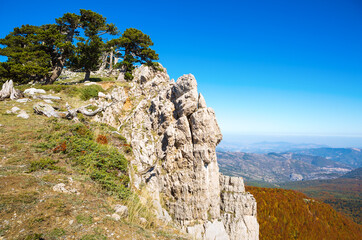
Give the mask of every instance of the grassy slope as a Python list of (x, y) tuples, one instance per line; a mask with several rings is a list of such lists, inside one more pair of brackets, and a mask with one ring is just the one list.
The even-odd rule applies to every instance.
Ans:
[[(98, 179), (93, 177), (87, 168), (75, 161), (77, 155), (53, 151), (52, 141), (65, 137), (58, 134), (57, 138), (48, 138), (57, 135), (54, 129), (54, 122), (45, 117), (33, 114), (32, 105), (39, 100), (34, 100), (29, 103), (17, 103), (13, 101), (4, 101), (0, 102), (0, 132), (0, 238), (13, 239), (41, 239), (40, 235), (45, 239), (175, 239), (182, 235), (170, 227), (162, 225), (154, 219), (152, 213), (147, 212), (146, 208), (140, 204), (136, 197), (129, 200), (120, 199)], [(129, 205), (130, 215), (120, 221), (115, 221), (110, 217), (114, 212), (114, 205), (123, 203)], [(63, 106), (66, 101), (85, 105), (79, 98), (77, 93), (70, 96), (63, 95), (67, 90), (61, 89), (60, 93), (55, 95), (62, 96), (64, 100), (58, 101), (55, 105)], [(98, 133), (91, 140), (97, 145), (95, 137), (99, 134), (106, 135), (110, 145), (117, 143), (109, 134), (107, 129), (85, 124)], [(15, 105), (30, 114), (30, 119), (19, 118), (12, 114), (4, 114)], [(76, 189), (78, 193), (63, 193), (54, 191), (53, 187), (60, 183), (64, 183), (68, 189)], [(75, 123), (65, 120), (58, 121), (64, 131), (64, 126), (71, 127)], [(42, 168), (40, 163), (44, 160), (50, 159), (51, 163)], [(145, 217), (148, 222), (142, 222), (139, 217)], [(91, 148), (87, 154), (92, 154)]]
[(296, 191), (272, 188), (247, 187), (246, 190), (251, 192), (257, 201), (258, 221), (260, 225), (260, 240), (267, 239), (321, 239), (329, 240), (338, 239), (353, 239), (357, 240), (362, 239), (362, 227), (338, 213), (327, 204), (319, 202), (309, 198), (303, 194)]

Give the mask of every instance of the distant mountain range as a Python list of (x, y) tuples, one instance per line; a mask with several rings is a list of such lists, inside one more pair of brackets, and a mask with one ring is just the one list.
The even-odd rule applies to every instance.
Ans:
[(270, 142), (266, 141), (254, 143), (246, 144), (242, 144), (231, 142), (223, 141), (216, 147), (217, 151), (222, 152), (238, 152), (255, 153), (259, 153), (282, 152), (289, 152), (302, 149), (309, 149), (320, 148), (329, 147), (326, 145), (317, 144), (309, 143), (300, 143), (278, 142)]
[(276, 153), (267, 153), (263, 154), (257, 153), (231, 152), (217, 152), (218, 161), (220, 170), (223, 174), (234, 176), (242, 176), (248, 180), (259, 181), (274, 183), (290, 181), (324, 179), (331, 179), (339, 177), (354, 169), (362, 165), (362, 151), (358, 149), (341, 148), (337, 149), (331, 148), (319, 148), (315, 149), (299, 149), (294, 152)]
[(362, 167), (362, 149), (356, 148), (332, 148), (322, 147), (324, 148), (320, 148), (298, 149), (293, 151), (293, 152), (302, 154), (307, 155), (318, 156), (323, 157), (330, 160), (348, 165), (354, 168), (357, 168)]

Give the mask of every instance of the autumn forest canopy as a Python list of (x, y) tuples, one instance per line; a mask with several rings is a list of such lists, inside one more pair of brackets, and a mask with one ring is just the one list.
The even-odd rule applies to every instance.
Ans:
[(70, 13), (65, 13), (62, 17), (55, 19), (55, 23), (46, 24), (40, 26), (24, 25), (17, 27), (4, 38), (0, 40), (0, 55), (8, 57), (6, 62), (0, 62), (0, 82), (10, 79), (18, 83), (27, 83), (33, 81), (48, 84), (53, 84), (65, 68), (72, 70), (85, 72), (85, 81), (90, 78), (91, 71), (102, 70), (107, 69), (111, 71), (118, 69), (123, 72), (125, 80), (133, 80), (132, 71), (137, 64), (145, 64), (155, 67), (157, 66), (158, 54), (149, 47), (154, 45), (149, 36), (134, 28), (128, 28), (121, 34), (120, 30), (112, 23), (107, 23), (106, 18), (99, 14), (90, 10), (80, 9), (80, 14)]

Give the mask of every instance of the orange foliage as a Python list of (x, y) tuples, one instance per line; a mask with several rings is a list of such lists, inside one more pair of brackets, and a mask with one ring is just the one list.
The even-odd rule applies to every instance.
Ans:
[(362, 239), (362, 226), (357, 224), (338, 213), (330, 205), (309, 198), (304, 194), (291, 190), (269, 188), (247, 187), (246, 190), (251, 192), (254, 196), (257, 202), (257, 208), (258, 220), (260, 227), (260, 240), (267, 239), (304, 239), (308, 240), (313, 239), (323, 239), (327, 240), (342, 239), (346, 240), (351, 239)]
[(98, 143), (103, 144), (108, 144), (108, 140), (106, 136), (102, 135), (98, 135), (97, 139), (96, 140)]
[(66, 143), (65, 141), (63, 142), (54, 148), (53, 151), (54, 153), (59, 152), (65, 152), (66, 150)]

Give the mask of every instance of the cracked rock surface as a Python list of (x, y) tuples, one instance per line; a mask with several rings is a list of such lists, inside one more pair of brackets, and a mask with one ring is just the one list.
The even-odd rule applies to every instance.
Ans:
[[(222, 176), (219, 172), (215, 148), (222, 138), (221, 132), (216, 119), (215, 112), (207, 106), (204, 97), (198, 93), (196, 78), (191, 74), (183, 75), (175, 82), (169, 79), (165, 68), (158, 72), (146, 66), (142, 66), (134, 70), (134, 80), (121, 86), (114, 88), (111, 97), (117, 98), (117, 102), (103, 112), (103, 116), (96, 116), (96, 120), (114, 126), (127, 140), (132, 146), (134, 157), (131, 161), (131, 168), (133, 172), (130, 177), (134, 187), (147, 189), (151, 196), (159, 218), (175, 222), (185, 231), (191, 234), (195, 239), (258, 239), (259, 233), (259, 227), (256, 217), (256, 202), (252, 195), (245, 192), (243, 178)], [(105, 97), (97, 101), (108, 101)]]

